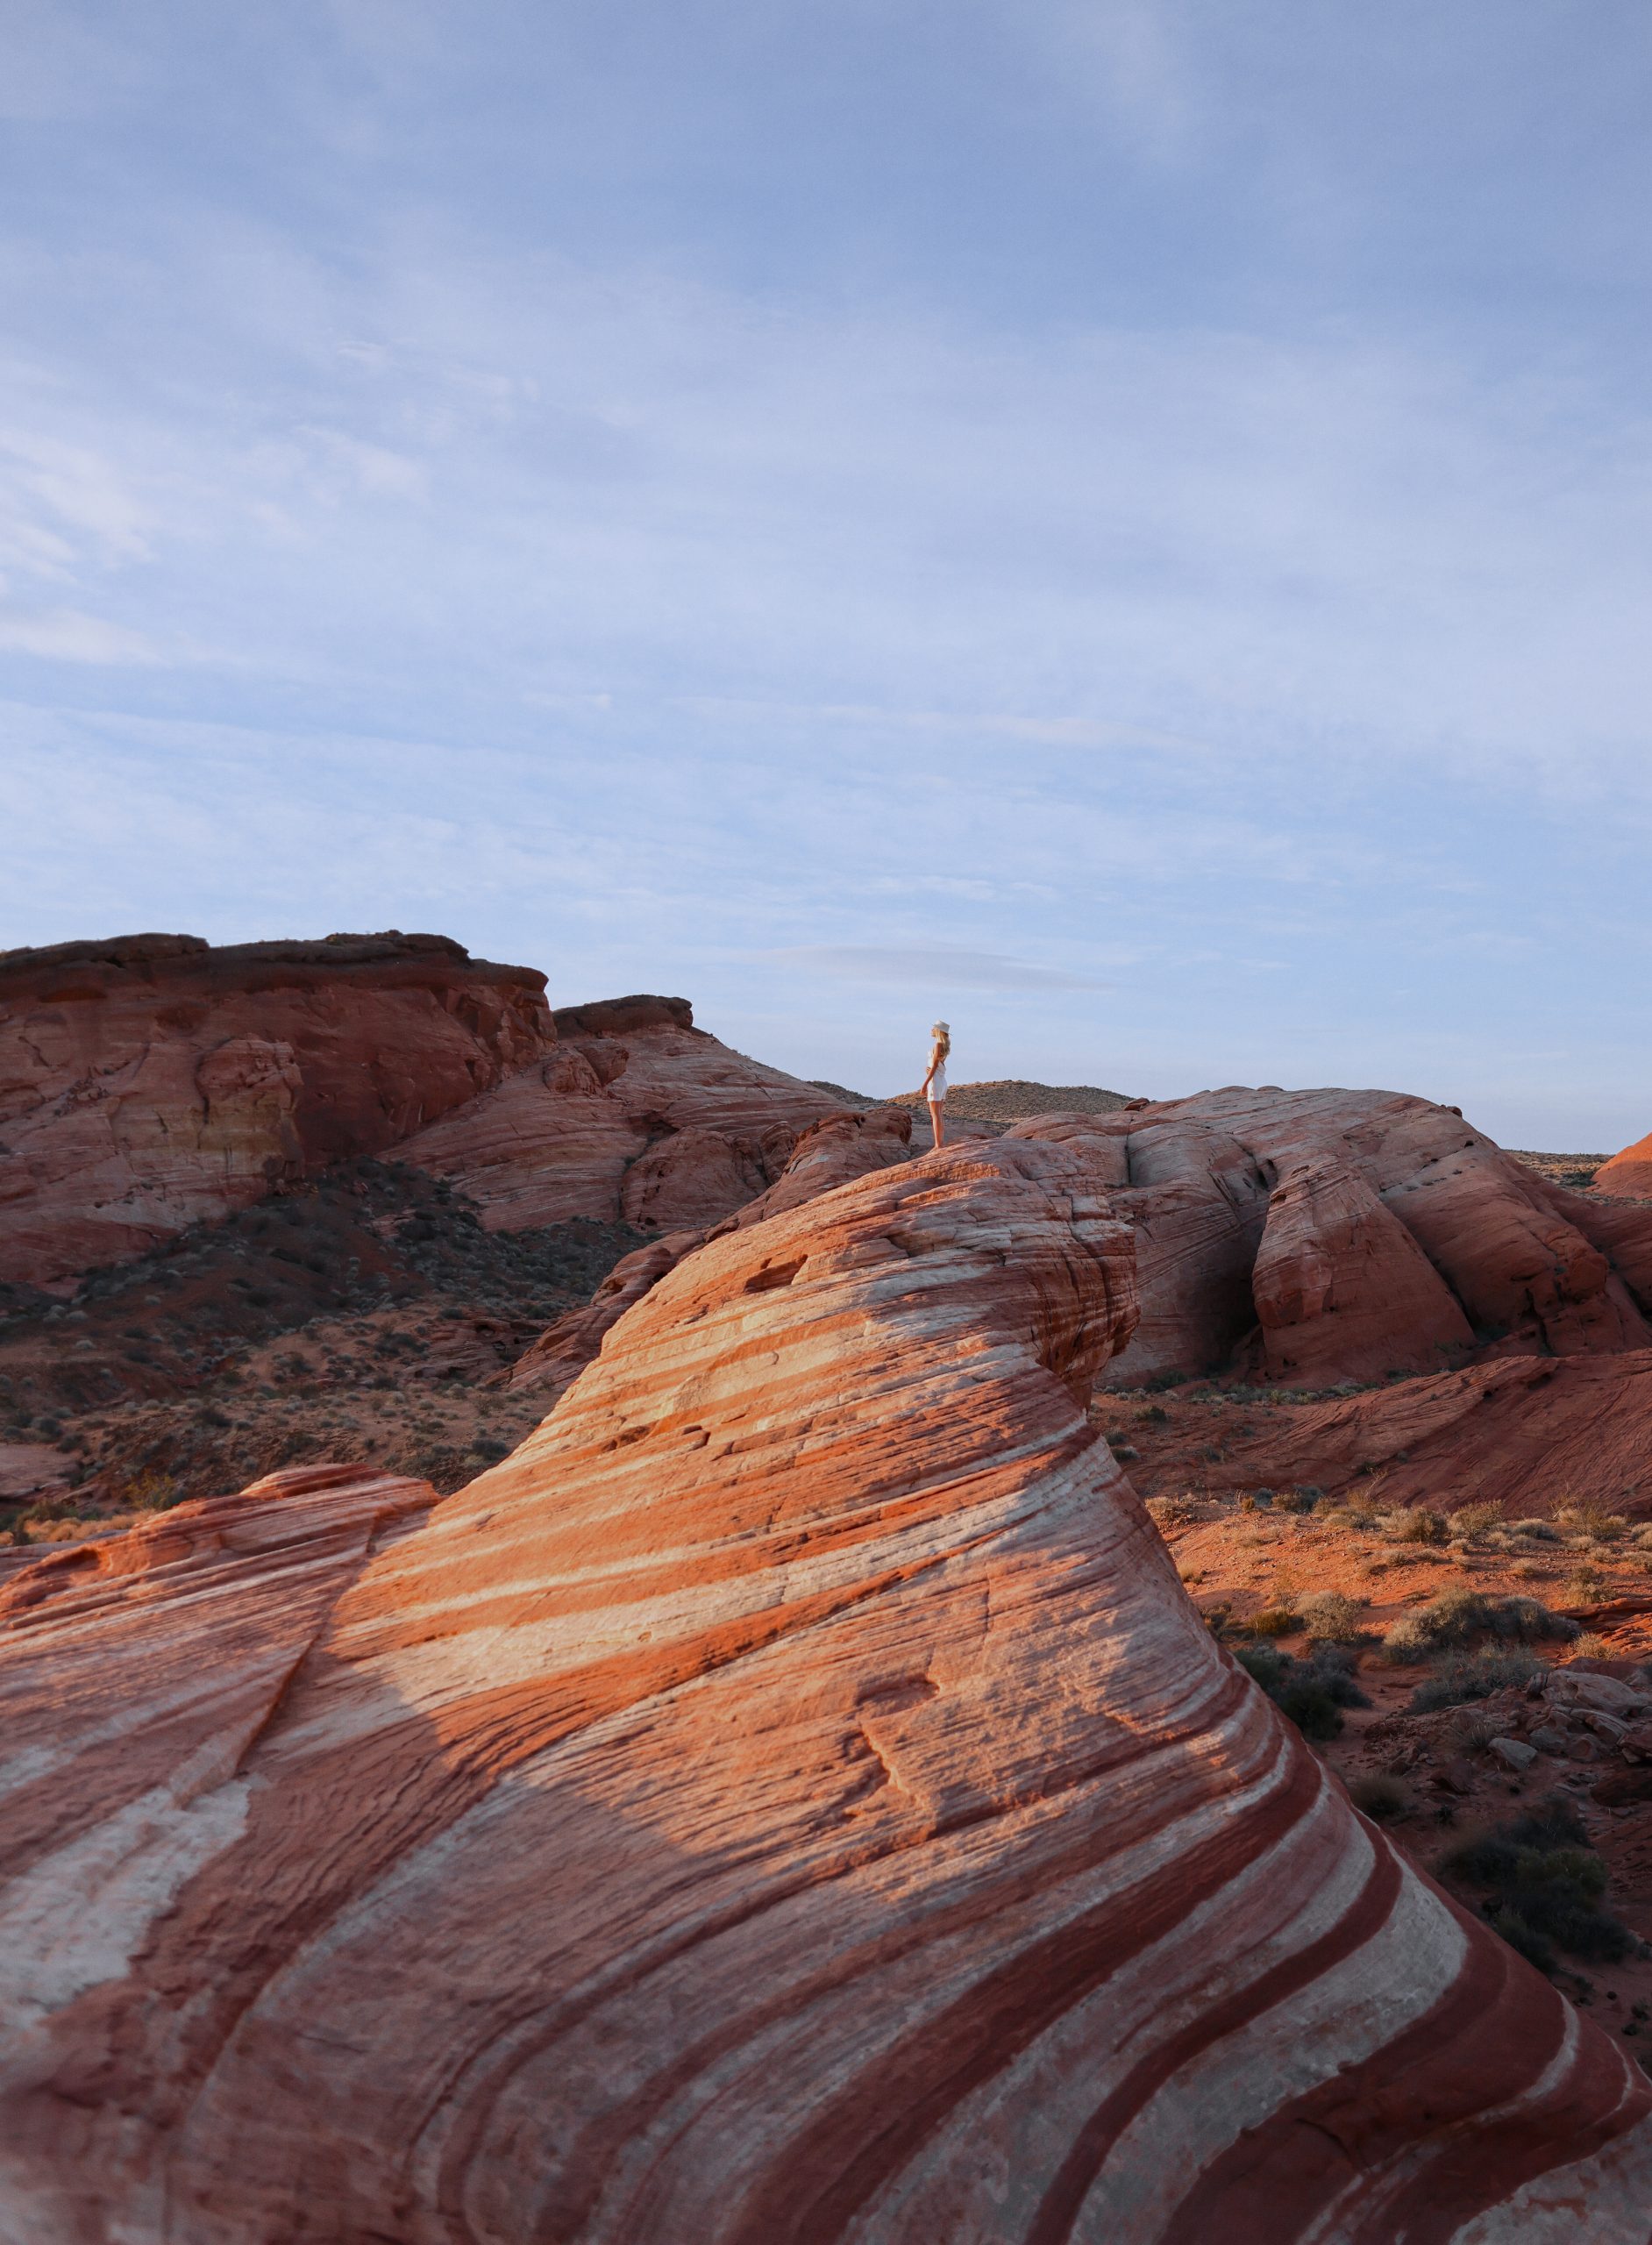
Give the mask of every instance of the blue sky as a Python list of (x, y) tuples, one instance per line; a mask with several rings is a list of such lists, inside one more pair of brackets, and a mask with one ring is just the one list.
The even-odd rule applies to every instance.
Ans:
[(953, 1023), (956, 1079), (1018, 1074), (1171, 1095), (1226, 1082), (1381, 1084), (1443, 1098), (1510, 1144), (1610, 1149), (1652, 1126), (1646, 1035), (1652, 788), (1652, 448), (1647, 304), (1652, 20), (1641, 4), (1483, 0), (1356, 10), (1198, 0), (352, 0), (101, 7), (0, 0), (0, 749), (9, 830), (0, 944), (159, 927), (227, 939), (399, 925), (545, 968), (559, 1003), (643, 987), (689, 994), (703, 1025), (781, 1065), (881, 1092), (915, 1083), (936, 1011)]

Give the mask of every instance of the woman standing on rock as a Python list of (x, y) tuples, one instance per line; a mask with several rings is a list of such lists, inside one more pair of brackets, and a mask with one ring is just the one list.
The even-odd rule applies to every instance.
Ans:
[(938, 1021), (931, 1026), (933, 1042), (930, 1062), (922, 1089), (929, 1105), (932, 1125), (934, 1148), (937, 1150), (943, 1145), (944, 1137), (944, 1102), (947, 1090), (946, 1063), (951, 1049), (950, 1027), (944, 1021)]

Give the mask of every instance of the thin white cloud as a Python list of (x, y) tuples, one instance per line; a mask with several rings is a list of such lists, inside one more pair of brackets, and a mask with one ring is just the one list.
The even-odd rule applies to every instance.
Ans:
[(767, 955), (799, 968), (846, 980), (895, 985), (991, 991), (1100, 991), (1115, 987), (1105, 981), (989, 951), (956, 946), (892, 941), (887, 944), (792, 945)]
[(90, 665), (147, 666), (167, 662), (168, 657), (148, 636), (68, 607), (31, 613), (0, 612), (0, 649), (46, 659)]

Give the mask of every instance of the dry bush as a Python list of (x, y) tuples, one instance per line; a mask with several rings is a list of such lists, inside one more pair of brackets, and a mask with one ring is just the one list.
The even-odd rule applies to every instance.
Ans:
[(1504, 1525), (1502, 1507), (1495, 1502), (1478, 1500), (1459, 1507), (1449, 1515), (1449, 1524), (1453, 1536), (1467, 1538), (1475, 1537)]
[(1596, 1659), (1611, 1659), (1613, 1656), (1613, 1649), (1608, 1640), (1595, 1632), (1584, 1631), (1575, 1642), (1570, 1649), (1572, 1657)]
[(1552, 1522), (1539, 1518), (1528, 1518), (1510, 1523), (1509, 1533), (1529, 1540), (1549, 1543), (1557, 1543), (1562, 1540), (1560, 1532)]
[(1598, 1604), (1609, 1587), (1608, 1579), (1597, 1568), (1586, 1563), (1578, 1566), (1566, 1579), (1563, 1586), (1570, 1603), (1585, 1606)]
[(1250, 1617), (1245, 1628), (1254, 1636), (1265, 1638), (1280, 1637), (1294, 1634), (1301, 1626), (1301, 1617), (1287, 1606), (1267, 1608)]
[(1598, 1501), (1585, 1500), (1557, 1510), (1556, 1519), (1558, 1525), (1572, 1533), (1584, 1536), (1594, 1540), (1609, 1542), (1618, 1540), (1627, 1529), (1628, 1522), (1622, 1514), (1613, 1513)]
[(1489, 1636), (1521, 1643), (1573, 1639), (1578, 1633), (1577, 1625), (1532, 1599), (1518, 1596), (1499, 1600), (1460, 1586), (1442, 1593), (1414, 1613), (1393, 1622), (1383, 1638), (1383, 1657), (1396, 1664), (1406, 1664)]
[(1334, 1590), (1312, 1593), (1298, 1601), (1300, 1616), (1314, 1641), (1329, 1643), (1349, 1643), (1356, 1641), (1364, 1633), (1363, 1613), (1368, 1602)]
[(1397, 1508), (1381, 1515), (1378, 1525), (1385, 1541), (1433, 1546), (1442, 1544), (1447, 1539), (1447, 1523), (1443, 1515), (1430, 1507), (1413, 1506)]

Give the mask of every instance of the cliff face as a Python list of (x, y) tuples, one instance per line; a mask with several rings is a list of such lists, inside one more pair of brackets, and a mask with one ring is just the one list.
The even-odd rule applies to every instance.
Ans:
[(143, 1250), (203, 1217), (220, 1215), (340, 1158), (380, 1153), (551, 1051), (556, 1039), (538, 973), (475, 960), (444, 937), (394, 935), (212, 948), (193, 937), (146, 936), (0, 954), (0, 1279), (45, 1283)]
[(1652, 2178), (1652, 2085), (1512, 1951), (1408, 1868), (1211, 1639), (1084, 1405), (1137, 1319), (1131, 1228), (1114, 1216), (1107, 1160), (1081, 1145), (1008, 1140), (887, 1168), (716, 1239), (678, 1262), (609, 1333), (602, 1353), (516, 1455), (452, 1498), (325, 1472), (169, 1515), (152, 1531), (26, 1571), (10, 1590), (0, 1731), (16, 1758), (5, 1823), (4, 2200), (18, 2234), (45, 2245), (262, 2245), (272, 2237), (696, 2245), (1370, 2245), (1641, 2240)]

